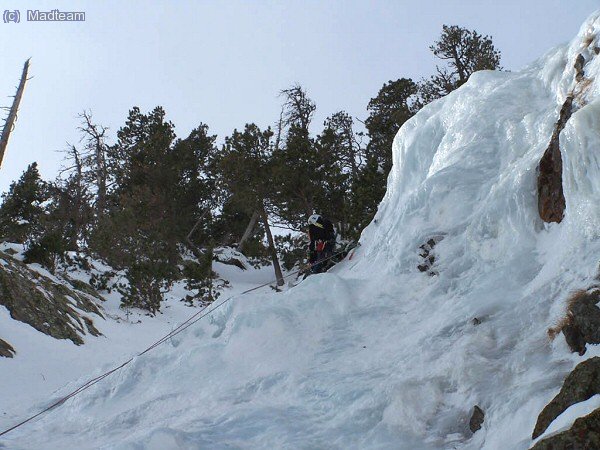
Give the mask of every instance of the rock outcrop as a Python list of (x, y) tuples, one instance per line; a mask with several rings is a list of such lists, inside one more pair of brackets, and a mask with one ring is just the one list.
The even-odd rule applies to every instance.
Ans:
[(11, 358), (15, 355), (15, 351), (11, 345), (5, 341), (1, 339), (0, 340), (0, 357), (6, 357)]
[(571, 92), (567, 97), (562, 106), (549, 144), (539, 163), (537, 184), (538, 196), (538, 208), (541, 219), (547, 222), (561, 222), (564, 216), (564, 211), (566, 206), (562, 183), (562, 157), (559, 142), (559, 136), (573, 113), (585, 102), (583, 95), (589, 87), (591, 80), (586, 79), (584, 68), (587, 62), (583, 54), (578, 54), (574, 63), (575, 75), (575, 84)]
[(600, 449), (600, 408), (588, 415), (577, 419), (569, 430), (557, 434), (542, 440), (535, 445), (531, 450), (559, 450), (563, 449), (584, 450)]
[(213, 256), (214, 260), (227, 265), (232, 265), (237, 267), (243, 270), (247, 270), (246, 265), (241, 261), (245, 259), (243, 254), (231, 248), (225, 248), (223, 249), (215, 250)]
[(469, 422), (469, 426), (470, 430), (474, 433), (481, 429), (483, 423), (485, 418), (485, 414), (483, 410), (479, 406), (475, 405)]
[(559, 144), (559, 137), (561, 132), (564, 128), (572, 113), (573, 97), (569, 95), (563, 104), (559, 115), (559, 119), (556, 125), (549, 144), (539, 163), (537, 184), (538, 196), (538, 206), (540, 217), (546, 222), (561, 222), (564, 216), (565, 204), (565, 200), (562, 183), (562, 159)]
[(96, 336), (101, 335), (94, 325), (92, 318), (87, 313), (103, 317), (95, 301), (102, 301), (101, 297), (88, 286), (83, 290), (72, 285), (65, 279), (53, 280), (31, 269), (21, 262), (0, 251), (0, 304), (6, 307), (13, 319), (26, 323), (39, 331), (58, 339), (68, 339), (78, 345), (83, 344), (82, 336), (89, 334)]
[[(597, 305), (600, 301), (600, 289), (593, 285), (590, 289), (574, 292), (568, 300), (567, 314), (558, 327), (550, 330), (552, 335), (561, 330), (571, 350), (582, 355), (586, 352), (586, 344), (600, 344), (600, 309)], [(578, 364), (565, 380), (559, 393), (543, 410), (539, 416), (532, 435), (534, 439), (542, 435), (551, 423), (570, 406), (587, 400), (595, 395), (600, 394), (600, 357), (594, 357)], [(564, 449), (600, 449), (600, 408), (585, 417), (577, 419), (571, 429), (554, 435), (539, 442), (532, 448), (537, 450)]]
[[(539, 437), (558, 416), (571, 406), (575, 404), (586, 400), (597, 394), (600, 394), (600, 357), (593, 357), (577, 365), (565, 380), (559, 393), (542, 411), (539, 416), (532, 435), (533, 439)], [(567, 447), (554, 447), (557, 448), (569, 448)]]
[(420, 249), (419, 254), (423, 261), (417, 267), (420, 272), (426, 272), (429, 276), (434, 276), (438, 274), (433, 268), (436, 258), (434, 252), (434, 248), (438, 242), (440, 242), (443, 238), (443, 236), (434, 236), (428, 240), (425, 244), (423, 244), (418, 248)]
[(593, 289), (577, 291), (569, 298), (566, 317), (562, 322), (559, 327), (572, 351), (583, 355), (586, 351), (586, 344), (600, 344), (600, 309), (597, 305), (600, 301), (600, 289), (592, 288)]

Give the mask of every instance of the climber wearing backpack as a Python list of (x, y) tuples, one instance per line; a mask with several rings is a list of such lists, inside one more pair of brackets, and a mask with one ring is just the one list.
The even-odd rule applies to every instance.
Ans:
[(334, 253), (336, 241), (336, 234), (332, 222), (326, 218), (314, 213), (309, 217), (308, 222), (309, 228), (308, 232), (310, 241), (309, 246), (309, 256), (310, 272), (314, 274), (322, 272), (329, 268), (330, 259)]

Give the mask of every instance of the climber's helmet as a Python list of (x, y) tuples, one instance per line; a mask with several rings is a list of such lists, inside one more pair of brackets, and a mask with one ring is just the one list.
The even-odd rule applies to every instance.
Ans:
[(308, 220), (308, 224), (311, 225), (318, 226), (318, 222), (321, 218), (321, 216), (317, 214), (314, 214), (310, 216)]

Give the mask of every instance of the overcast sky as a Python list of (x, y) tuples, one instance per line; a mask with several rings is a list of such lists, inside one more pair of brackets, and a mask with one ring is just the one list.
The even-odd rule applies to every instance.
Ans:
[[(385, 81), (406, 76), (417, 80), (432, 73), (436, 62), (428, 48), (438, 37), (443, 24), (455, 24), (489, 34), (502, 53), (502, 65), (509, 70), (518, 70), (550, 49), (572, 39), (587, 16), (600, 7), (600, 0), (531, 0), (261, 1), (66, 1), (0, 0), (1, 10), (21, 10), (21, 23), (0, 24), (0, 107), (9, 105), (25, 59), (32, 57), (31, 76), (21, 106), (21, 110), (0, 171), (0, 192), (33, 161), (38, 161), (44, 178), (54, 178), (59, 168), (62, 149), (78, 140), (77, 115), (84, 109), (92, 111), (96, 121), (110, 127), (113, 138), (133, 105), (145, 111), (162, 104), (181, 138), (202, 121), (220, 138), (250, 121), (265, 127), (277, 121), (280, 102), (278, 91), (299, 81), (317, 104), (316, 123), (320, 124), (326, 116), (342, 109), (364, 120), (368, 103)], [(44, 10), (85, 11), (87, 20), (82, 23), (26, 23), (26, 9)]]

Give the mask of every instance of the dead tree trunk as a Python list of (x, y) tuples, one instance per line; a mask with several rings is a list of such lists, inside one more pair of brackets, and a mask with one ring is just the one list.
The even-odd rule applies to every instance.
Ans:
[(256, 225), (256, 223), (259, 217), (258, 211), (254, 211), (251, 218), (249, 223), (240, 241), (237, 246), (236, 250), (239, 252), (242, 252), (243, 246), (245, 242), (251, 235)]
[(264, 205), (261, 205), (261, 209), (260, 213), (267, 237), (273, 264), (278, 286), (282, 286), (284, 283), (284, 281), (279, 262), (275, 246), (273, 237), (269, 226), (268, 219)]
[(24, 90), (27, 79), (29, 66), (29, 58), (24, 65), (20, 82), (7, 118), (0, 138), (0, 167), (2, 162), (8, 142), (9, 137), (13, 129), (17, 116), (19, 106)]
[(277, 131), (275, 145), (275, 151), (278, 151), (279, 149), (283, 127), (283, 117), (284, 111), (283, 106), (280, 112), (280, 116), (279, 121), (277, 125)]
[(199, 260), (201, 260), (203, 256), (203, 252), (195, 245), (191, 238), (194, 233), (209, 212), (209, 209), (205, 209), (191, 230), (186, 237), (186, 241), (190, 249), (194, 255)]

